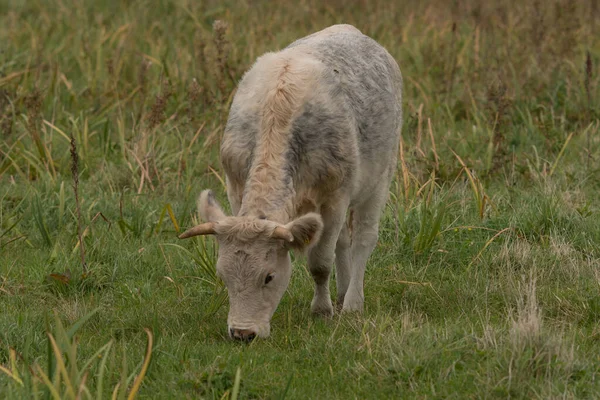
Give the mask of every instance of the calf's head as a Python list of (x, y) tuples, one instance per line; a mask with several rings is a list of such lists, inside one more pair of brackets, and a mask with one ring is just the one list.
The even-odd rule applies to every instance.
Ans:
[(292, 268), (289, 251), (293, 249), (302, 250), (318, 241), (323, 225), (320, 215), (313, 213), (306, 214), (284, 225), (254, 216), (226, 216), (210, 190), (204, 190), (198, 200), (198, 210), (201, 217), (205, 222), (188, 230), (179, 236), (181, 239), (199, 235), (215, 234), (219, 247), (216, 270), (218, 275), (224, 282), (228, 290), (230, 306), (228, 318), (228, 333), (232, 338), (250, 341), (256, 336), (267, 337), (270, 333), (270, 321), (289, 283)]

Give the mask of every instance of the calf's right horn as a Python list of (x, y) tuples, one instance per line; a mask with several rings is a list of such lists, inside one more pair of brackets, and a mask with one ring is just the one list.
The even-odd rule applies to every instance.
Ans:
[(184, 239), (200, 235), (210, 235), (215, 234), (214, 226), (214, 222), (207, 222), (198, 225), (186, 231), (177, 237), (180, 239)]

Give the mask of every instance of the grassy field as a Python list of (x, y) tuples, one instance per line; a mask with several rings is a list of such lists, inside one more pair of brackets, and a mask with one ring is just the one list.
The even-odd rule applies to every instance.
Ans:
[[(382, 1), (151, 1), (0, 0), (0, 398), (121, 398), (137, 395), (141, 398), (485, 398), (600, 399), (600, 5), (598, 1)], [(217, 148), (237, 82), (256, 57), (333, 23), (352, 23), (386, 47), (399, 63), (405, 80), (403, 143), (398, 171), (380, 230), (380, 241), (369, 262), (365, 280), (366, 308), (364, 315), (336, 315), (329, 321), (310, 316), (313, 283), (302, 259), (296, 259), (292, 282), (272, 321), (272, 337), (246, 345), (228, 340), (226, 332), (227, 296), (214, 274), (215, 244), (211, 237), (178, 242), (177, 232), (195, 223), (195, 198), (203, 188), (213, 188), (226, 205)]]

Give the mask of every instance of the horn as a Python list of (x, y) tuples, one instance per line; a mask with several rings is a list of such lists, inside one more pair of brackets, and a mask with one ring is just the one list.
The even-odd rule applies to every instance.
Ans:
[(291, 232), (286, 228), (282, 226), (277, 226), (271, 235), (272, 238), (285, 240), (289, 242), (293, 242), (294, 238)]
[(214, 222), (207, 222), (198, 225), (186, 231), (177, 237), (180, 239), (184, 239), (200, 235), (210, 235), (215, 234), (214, 226)]

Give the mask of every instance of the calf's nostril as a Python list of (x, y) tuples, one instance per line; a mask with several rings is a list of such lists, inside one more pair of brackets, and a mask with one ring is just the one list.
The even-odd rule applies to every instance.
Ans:
[(231, 337), (237, 340), (240, 340), (246, 342), (250, 342), (255, 339), (256, 335), (256, 333), (250, 330), (238, 329), (232, 329), (234, 328), (230, 329)]

